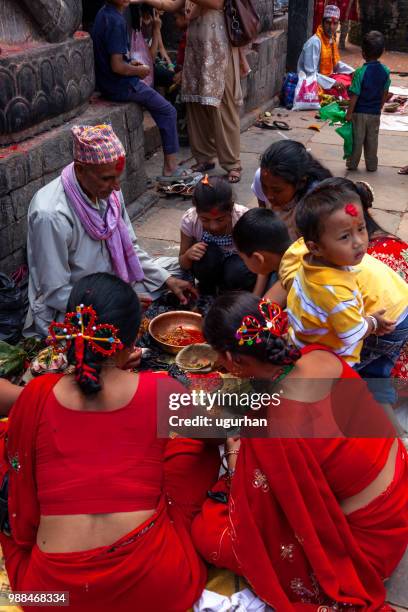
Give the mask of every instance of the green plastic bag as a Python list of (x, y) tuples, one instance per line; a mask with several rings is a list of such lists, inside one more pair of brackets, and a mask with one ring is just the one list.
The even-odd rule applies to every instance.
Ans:
[(344, 140), (344, 154), (343, 159), (348, 159), (352, 155), (353, 149), (353, 126), (351, 122), (346, 122), (340, 127), (335, 130)]
[(332, 102), (332, 103), (320, 109), (320, 118), (325, 121), (330, 121), (330, 125), (337, 122), (345, 123), (346, 111), (340, 108), (339, 104), (336, 102)]

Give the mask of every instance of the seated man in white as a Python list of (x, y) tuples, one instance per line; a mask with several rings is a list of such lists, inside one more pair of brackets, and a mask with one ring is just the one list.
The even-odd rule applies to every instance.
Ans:
[(334, 87), (340, 90), (344, 87), (338, 83), (330, 76), (334, 74), (350, 74), (355, 71), (352, 67), (340, 61), (340, 56), (336, 39), (336, 34), (338, 29), (340, 17), (340, 10), (337, 6), (331, 5), (327, 5), (324, 10), (323, 21), (313, 36), (306, 41), (298, 61), (297, 73), (303, 72), (308, 76), (317, 74), (317, 79), (319, 84), (323, 89), (328, 90)]
[(96, 272), (106, 272), (117, 275), (127, 282), (132, 283), (136, 292), (157, 298), (164, 289), (172, 290), (184, 304), (187, 300), (184, 293), (195, 292), (190, 283), (174, 277), (171, 272), (178, 269), (177, 258), (159, 258), (154, 260), (138, 246), (136, 237), (126, 210), (119, 181), (125, 166), (125, 151), (122, 144), (109, 125), (74, 127), (72, 131), (74, 142), (74, 162), (66, 167), (59, 177), (38, 191), (31, 202), (28, 213), (29, 310), (24, 333), (28, 335), (46, 336), (51, 320), (61, 320), (65, 312), (67, 301), (74, 283), (84, 276)]

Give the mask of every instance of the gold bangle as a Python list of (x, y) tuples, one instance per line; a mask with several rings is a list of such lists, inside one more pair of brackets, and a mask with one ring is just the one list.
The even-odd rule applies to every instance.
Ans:
[(227, 457), (230, 455), (237, 455), (239, 454), (239, 450), (238, 449), (236, 450), (231, 450), (224, 453), (224, 456)]

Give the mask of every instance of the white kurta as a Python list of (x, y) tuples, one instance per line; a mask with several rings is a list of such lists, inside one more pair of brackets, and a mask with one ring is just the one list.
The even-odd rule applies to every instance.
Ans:
[[(24, 332), (26, 336), (36, 335), (47, 336), (48, 327), (52, 320), (61, 320), (66, 310), (67, 301), (74, 283), (86, 275), (98, 272), (114, 273), (109, 252), (104, 241), (93, 240), (85, 231), (79, 218), (73, 211), (66, 197), (60, 176), (38, 191), (30, 204), (28, 214), (28, 233), (27, 252), (29, 268), (29, 309)], [(125, 206), (122, 193), (120, 192), (123, 218), (126, 224), (145, 276), (142, 282), (134, 284), (135, 291), (157, 297), (166, 280), (178, 269), (177, 258), (158, 258), (154, 260), (139, 246)], [(103, 217), (108, 203), (101, 199), (96, 206), (83, 194), (85, 201), (91, 206), (98, 209)]]
[[(324, 89), (331, 89), (336, 81), (328, 76), (319, 74), (321, 50), (321, 39), (316, 35), (314, 35), (306, 41), (298, 61), (297, 73), (304, 72), (308, 77), (316, 73), (319, 85)], [(341, 61), (337, 63), (334, 69), (334, 73), (345, 74), (350, 74), (354, 72), (354, 69), (350, 66)]]

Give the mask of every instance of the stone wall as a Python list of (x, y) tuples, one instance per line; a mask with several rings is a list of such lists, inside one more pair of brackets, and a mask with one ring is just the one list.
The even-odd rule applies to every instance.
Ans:
[[(252, 50), (247, 57), (252, 70), (248, 77), (242, 81), (242, 85), (244, 100), (243, 113), (248, 113), (261, 106), (268, 101), (272, 101), (273, 98), (280, 93), (286, 68), (287, 36), (287, 32), (283, 29), (261, 33), (253, 44)], [(286, 27), (288, 21), (284, 18), (281, 24), (282, 27)]]
[[(109, 121), (124, 144), (128, 155), (122, 187), (131, 218), (142, 203), (134, 201), (146, 191), (147, 179), (144, 168), (144, 141), (143, 116), (141, 109), (136, 104), (117, 104), (105, 102), (95, 97), (87, 111), (68, 123), (51, 131), (35, 137), (19, 145), (2, 149), (0, 160), (0, 271), (10, 273), (25, 261), (25, 253), (28, 205), (36, 191), (60, 174), (62, 168), (72, 161), (72, 146), (70, 127), (77, 123), (85, 123), (94, 124)], [(248, 58), (253, 72), (242, 82), (244, 98), (243, 114), (248, 113), (268, 103), (272, 103), (273, 99), (280, 91), (285, 70), (287, 39), (287, 18), (282, 18), (274, 22), (274, 27), (281, 28), (261, 34), (254, 43)], [(160, 147), (160, 140), (157, 128), (148, 136), (152, 141), (151, 148)]]
[(371, 30), (378, 30), (384, 33), (386, 48), (390, 50), (401, 51), (408, 51), (408, 0), (370, 0), (370, 2), (359, 0), (359, 10), (361, 23), (357, 24), (353, 23), (349, 35), (350, 43), (361, 45), (361, 35)]
[(70, 131), (71, 126), (77, 123), (95, 124), (109, 121), (125, 146), (127, 153), (127, 165), (124, 175), (122, 186), (126, 202), (133, 202), (145, 191), (147, 178), (144, 170), (143, 125), (143, 115), (141, 110), (136, 104), (110, 104), (95, 100), (87, 112), (69, 123), (46, 134), (34, 138), (18, 146), (2, 150), (0, 161), (0, 272), (10, 273), (25, 261), (25, 254), (28, 206), (34, 194), (43, 186), (59, 175), (63, 167), (72, 161), (72, 141)]

